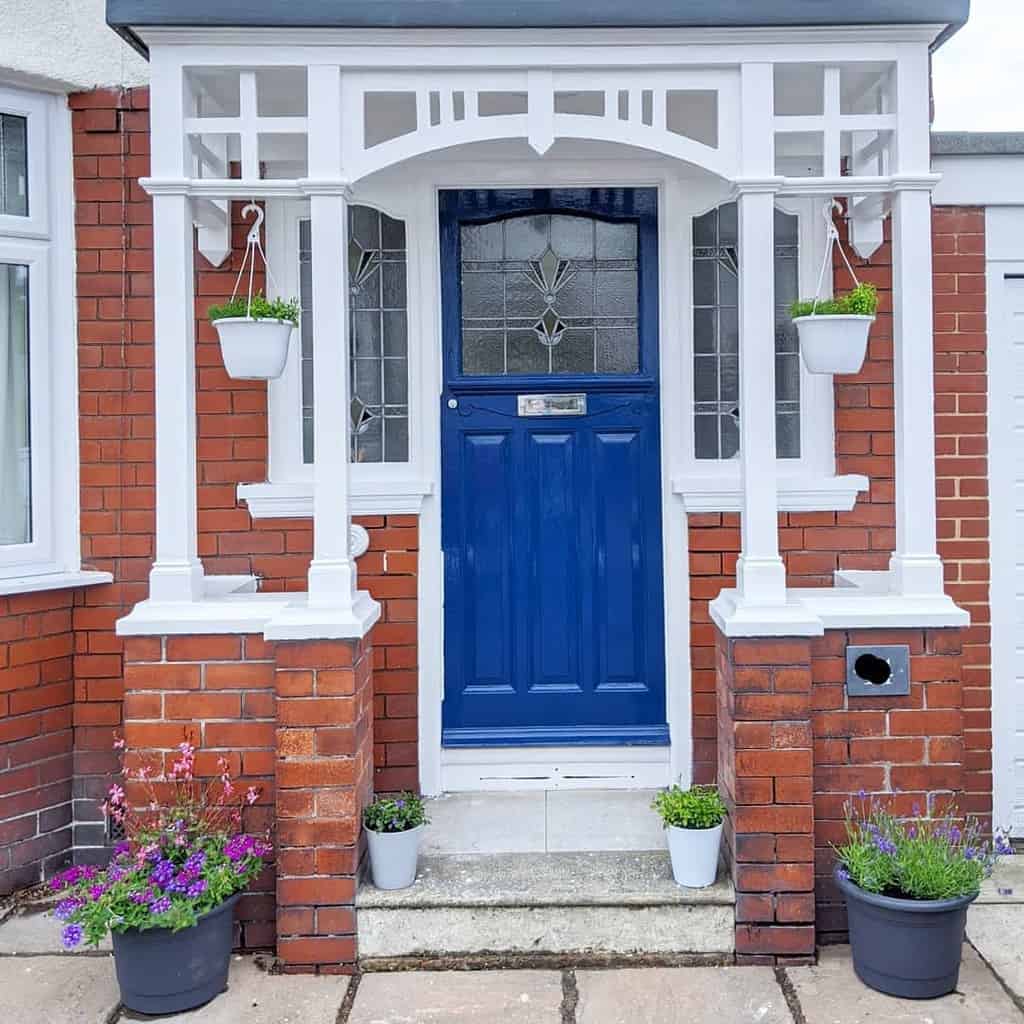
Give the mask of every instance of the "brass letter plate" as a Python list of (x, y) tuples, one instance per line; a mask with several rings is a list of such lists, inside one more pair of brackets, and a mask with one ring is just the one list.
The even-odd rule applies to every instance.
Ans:
[(518, 416), (579, 416), (586, 415), (587, 408), (586, 394), (540, 394), (536, 395), (517, 395)]

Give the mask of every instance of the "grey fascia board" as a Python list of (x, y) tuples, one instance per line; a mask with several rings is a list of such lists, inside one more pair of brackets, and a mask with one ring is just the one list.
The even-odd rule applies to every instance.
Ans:
[(1024, 155), (1024, 132), (934, 132), (931, 137), (931, 152), (933, 156), (975, 156)]

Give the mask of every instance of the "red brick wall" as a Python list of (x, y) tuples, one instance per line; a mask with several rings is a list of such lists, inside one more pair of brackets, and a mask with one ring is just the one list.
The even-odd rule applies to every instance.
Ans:
[[(961, 711), (961, 631), (956, 629), (873, 631), (869, 630), (831, 631), (811, 641), (811, 669), (813, 678), (814, 794), (816, 861), (817, 926), (819, 937), (826, 940), (846, 932), (844, 903), (831, 878), (833, 859), (831, 845), (844, 841), (843, 805), (861, 792), (885, 795), (893, 809), (902, 814), (942, 812), (959, 794), (963, 784), (963, 715)], [(845, 649), (848, 644), (898, 644), (910, 647), (910, 695), (903, 697), (847, 697), (845, 690)]]
[(71, 842), (73, 757), (72, 712), (74, 702), (72, 608), (74, 592), (68, 590), (0, 598), (0, 896), (36, 881), (65, 865)]
[(938, 520), (939, 551), (945, 564), (946, 592), (971, 615), (971, 625), (963, 631), (964, 784), (963, 809), (990, 818), (992, 811), (991, 657), (989, 599), (989, 518), (987, 436), (987, 383), (984, 209), (941, 207), (934, 210), (935, 369)]
[[(196, 771), (198, 777), (212, 778), (219, 774), (218, 759), (225, 759), (242, 792), (251, 784), (262, 788), (258, 802), (244, 811), (243, 828), (257, 835), (274, 826), (276, 705), (274, 647), (257, 636), (209, 636), (131, 637), (125, 643), (124, 737), (128, 748), (128, 763), (135, 768), (142, 762), (167, 772), (177, 757), (176, 745), (187, 740), (197, 748)], [(274, 945), (274, 872), (268, 869), (243, 897), (237, 915), (242, 927), (241, 943), (249, 949)]]

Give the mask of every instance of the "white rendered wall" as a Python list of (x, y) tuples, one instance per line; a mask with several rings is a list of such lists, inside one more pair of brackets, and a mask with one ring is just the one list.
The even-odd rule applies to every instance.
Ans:
[(83, 91), (98, 87), (144, 85), (149, 79), (149, 67), (141, 56), (124, 42), (104, 21), (105, 0), (0, 0), (0, 77), (9, 82), (58, 91)]

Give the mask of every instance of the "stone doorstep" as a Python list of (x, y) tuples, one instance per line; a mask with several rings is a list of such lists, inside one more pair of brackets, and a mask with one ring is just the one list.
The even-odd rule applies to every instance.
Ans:
[(589, 853), (455, 855), (421, 857), (418, 881), (409, 889), (385, 892), (364, 881), (357, 892), (358, 940), (360, 962), (406, 957), (423, 958), (500, 955), (541, 957), (563, 955), (587, 957), (686, 956), (731, 957), (734, 950), (734, 890), (724, 870), (715, 885), (703, 890), (682, 889), (673, 882), (666, 852), (603, 852)]

